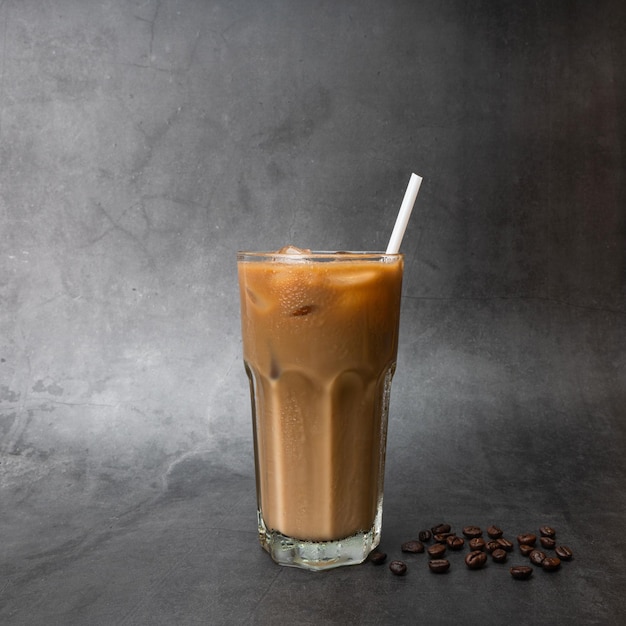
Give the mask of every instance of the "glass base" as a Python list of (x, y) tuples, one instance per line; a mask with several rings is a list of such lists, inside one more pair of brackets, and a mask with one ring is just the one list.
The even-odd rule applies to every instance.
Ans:
[(346, 538), (338, 540), (318, 542), (290, 538), (276, 531), (269, 531), (264, 522), (261, 513), (258, 511), (258, 521), (259, 539), (262, 546), (271, 556), (274, 561), (281, 565), (301, 568), (313, 571), (318, 571), (362, 563), (373, 549), (377, 547), (380, 541), (381, 521), (381, 507), (380, 507), (373, 526), (368, 532), (360, 532)]

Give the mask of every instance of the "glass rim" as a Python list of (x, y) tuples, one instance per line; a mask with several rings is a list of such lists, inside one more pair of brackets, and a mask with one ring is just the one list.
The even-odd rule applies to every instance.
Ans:
[(315, 250), (302, 254), (293, 254), (268, 251), (257, 251), (241, 250), (237, 252), (237, 261), (243, 261), (260, 260), (282, 262), (280, 261), (293, 262), (299, 260), (306, 260), (313, 261), (317, 260), (324, 261), (334, 260), (341, 261), (370, 260), (378, 260), (382, 259), (391, 260), (398, 260), (404, 258), (404, 253), (387, 253), (383, 251), (323, 251)]

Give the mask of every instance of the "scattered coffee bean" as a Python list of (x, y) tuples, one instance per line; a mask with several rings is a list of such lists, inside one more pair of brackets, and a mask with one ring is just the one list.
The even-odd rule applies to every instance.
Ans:
[(470, 550), (474, 551), (477, 550), (481, 550), (481, 551), (485, 550), (486, 544), (485, 540), (480, 537), (476, 537), (478, 538), (472, 538), (469, 542), (469, 546)]
[(496, 540), (492, 540), (492, 541), (487, 542), (485, 547), (487, 552), (492, 553), (492, 552), (500, 547)]
[(434, 560), (430, 560), (428, 564), (430, 570), (434, 573), (440, 574), (448, 571), (450, 564), (447, 559), (436, 559)]
[(423, 553), (425, 548), (423, 544), (420, 541), (412, 540), (402, 544), (401, 547), (402, 552), (409, 553)]
[(451, 526), (448, 524), (442, 523), (437, 525), (436, 525), (431, 528), (433, 535), (443, 533), (449, 533), (451, 530)]
[(477, 526), (467, 526), (462, 529), (463, 534), (468, 538), (472, 538), (481, 537), (483, 533), (481, 529)]
[(512, 551), (514, 547), (513, 543), (506, 539), (502, 537), (501, 537), (496, 540), (498, 547), (508, 552)]
[(446, 544), (440, 543), (436, 543), (426, 549), (428, 553), (433, 559), (440, 559), (446, 551)]
[(545, 553), (539, 550), (533, 550), (529, 555), (530, 562), (535, 565), (536, 565), (540, 566), (545, 559), (546, 557)]
[(560, 559), (557, 557), (546, 557), (542, 562), (542, 568), (546, 571), (555, 571), (560, 567), (561, 563)]
[(482, 568), (486, 564), (487, 560), (487, 554), (482, 551), (472, 551), (467, 554), (465, 558), (465, 562), (468, 568), (473, 570)]
[(535, 549), (532, 545), (521, 544), (519, 547), (520, 553), (524, 556), (529, 556), (531, 552)]
[(570, 560), (573, 556), (573, 552), (569, 547), (561, 545), (556, 547), (555, 550), (556, 555), (562, 560)]
[(489, 538), (496, 539), (502, 537), (503, 533), (502, 529), (492, 525), (492, 526), (488, 527), (487, 530), (487, 534)]
[(391, 572), (395, 575), (400, 576), (404, 576), (407, 572), (407, 565), (403, 561), (395, 560), (389, 564), (389, 568)]
[(491, 555), (493, 560), (498, 563), (502, 563), (506, 561), (507, 559), (507, 553), (504, 549), (499, 548), (495, 550), (491, 553)]
[(376, 550), (371, 552), (369, 556), (369, 560), (375, 565), (381, 565), (386, 561), (387, 555), (386, 553)]
[(511, 575), (514, 579), (521, 580), (525, 580), (531, 577), (533, 571), (531, 567), (522, 565), (518, 565), (510, 568)]
[[(472, 570), (483, 568), (487, 562), (489, 553), (495, 563), (503, 563), (507, 561), (509, 553), (513, 551), (514, 543), (503, 537), (503, 530), (493, 524), (486, 529), (488, 541), (482, 538), (483, 532), (479, 526), (470, 525), (462, 528), (462, 533), (467, 539), (453, 532), (449, 524), (442, 523), (418, 532), (418, 540), (411, 540), (400, 545), (403, 553), (422, 553), (426, 550), (430, 558), (428, 566), (433, 573), (446, 573), (450, 567), (450, 561), (443, 557), (447, 549), (454, 551), (461, 551), (467, 541), (470, 551), (464, 558), (467, 567)], [(540, 567), (548, 573), (559, 569), (563, 560), (567, 561), (573, 558), (573, 552), (568, 546), (556, 544), (556, 531), (550, 526), (544, 525), (539, 528), (539, 542), (542, 549), (554, 549), (556, 555), (550, 556), (536, 547), (538, 535), (528, 532), (516, 536), (520, 554), (528, 557), (531, 564)], [(524, 565), (513, 565), (509, 570), (513, 579), (526, 580), (532, 576), (532, 567)], [(389, 564), (390, 571), (397, 576), (405, 576), (408, 570), (405, 561), (395, 560)], [(379, 550), (373, 550), (367, 558), (375, 565), (380, 565), (386, 562), (387, 554)], [(425, 547), (424, 542), (435, 541), (432, 545)]]
[(461, 537), (455, 535), (451, 535), (447, 537), (446, 544), (451, 550), (456, 551), (461, 550), (465, 544), (465, 540)]

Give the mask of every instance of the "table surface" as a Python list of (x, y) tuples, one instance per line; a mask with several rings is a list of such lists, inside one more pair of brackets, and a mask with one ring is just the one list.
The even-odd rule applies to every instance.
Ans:
[[(96, 495), (86, 488), (81, 474), (89, 470), (70, 463), (45, 469), (2, 497), (3, 549), (0, 614), (4, 624), (330, 623), (343, 624), (429, 623), (538, 624), (621, 624), (626, 613), (625, 585), (626, 429), (624, 394), (624, 314), (609, 311), (574, 308), (551, 302), (506, 301), (458, 303), (405, 301), (405, 317), (434, 331), (400, 351), (391, 409), (382, 545), (389, 559), (404, 559), (409, 569), (404, 578), (369, 563), (317, 573), (276, 566), (256, 542), (255, 501), (250, 438), (242, 440), (236, 451), (197, 451), (177, 456), (147, 499), (124, 503), (126, 493), (136, 493), (131, 468)], [(469, 571), (462, 561), (468, 549), (448, 555), (452, 566), (446, 575), (430, 574), (425, 554), (404, 555), (399, 547), (425, 529), (445, 521), (459, 533), (465, 525), (499, 526), (510, 539), (548, 524), (556, 529), (558, 541), (574, 550), (574, 558), (552, 574), (536, 569), (530, 581), (513, 581), (507, 568), (528, 561), (515, 550), (505, 565), (490, 562), (482, 571)], [(47, 415), (76, 407), (50, 406), (30, 409), (32, 422)], [(237, 470), (227, 465), (226, 457), (234, 453), (242, 460)], [(20, 459), (3, 456), (3, 468)], [(415, 334), (405, 327), (403, 337)]]

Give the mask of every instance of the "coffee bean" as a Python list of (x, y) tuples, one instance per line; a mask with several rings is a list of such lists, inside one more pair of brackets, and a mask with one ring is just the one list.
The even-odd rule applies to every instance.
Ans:
[(442, 523), (437, 525), (436, 525), (431, 528), (433, 535), (443, 533), (449, 533), (451, 530), (451, 526), (448, 524)]
[(533, 550), (529, 555), (530, 562), (535, 565), (536, 565), (540, 566), (545, 559), (546, 557), (545, 553), (539, 550)]
[(493, 560), (498, 563), (502, 563), (506, 561), (507, 559), (507, 553), (504, 549), (499, 548), (495, 550), (491, 553), (491, 555)]
[[(417, 540), (411, 540), (400, 545), (403, 553), (420, 553), (427, 551), (430, 558), (428, 565), (432, 573), (446, 573), (450, 567), (450, 562), (443, 557), (447, 549), (454, 551), (461, 551), (467, 541), (470, 551), (465, 557), (466, 566), (470, 569), (479, 569), (485, 566), (488, 552), (496, 563), (504, 563), (514, 548), (513, 542), (503, 537), (503, 530), (494, 524), (487, 527), (486, 534), (490, 540), (486, 541), (482, 538), (483, 532), (479, 526), (471, 525), (462, 527), (462, 533), (467, 539), (453, 532), (450, 524), (440, 523), (431, 528), (419, 531)], [(560, 569), (562, 559), (566, 561), (573, 558), (573, 552), (568, 546), (556, 544), (556, 532), (554, 528), (544, 525), (539, 528), (539, 535), (529, 532), (522, 533), (516, 536), (520, 554), (527, 557), (532, 565), (541, 566), (547, 573)], [(515, 565), (509, 568), (513, 579), (524, 580), (532, 577), (532, 567), (524, 565)], [(388, 565), (394, 575), (403, 576), (407, 574), (407, 565), (403, 561), (395, 560)], [(387, 554), (376, 549), (368, 557), (372, 564), (379, 565), (386, 562)], [(547, 556), (543, 549), (555, 550), (554, 556)], [(297, 311), (295, 315), (307, 315), (310, 311)], [(436, 543), (427, 547), (423, 544), (432, 540)], [(535, 547), (539, 542), (541, 549)]]
[(463, 534), (468, 538), (474, 538), (482, 536), (482, 530), (477, 526), (467, 526), (462, 529)]
[(441, 543), (436, 543), (426, 549), (428, 553), (433, 559), (440, 559), (446, 551), (446, 545)]
[(407, 565), (403, 561), (395, 560), (389, 564), (389, 568), (392, 573), (397, 576), (404, 576), (407, 572)]
[(462, 549), (466, 541), (461, 537), (456, 536), (452, 535), (447, 537), (446, 544), (451, 550), (457, 551)]
[(487, 530), (487, 534), (489, 538), (496, 539), (502, 537), (503, 533), (502, 529), (492, 525), (492, 526), (488, 527)]
[(420, 541), (412, 540), (407, 542), (406, 542), (401, 545), (401, 551), (407, 553), (424, 553), (424, 545)]
[(477, 537), (479, 538), (474, 538), (470, 539), (469, 544), (468, 544), (471, 551), (480, 550), (482, 551), (485, 550), (486, 544), (485, 540), (483, 538)]
[(371, 552), (369, 556), (369, 560), (375, 565), (381, 565), (386, 561), (387, 555), (386, 553), (376, 550)]
[(510, 553), (513, 549), (513, 543), (506, 539), (502, 537), (501, 537), (496, 540), (498, 547)]
[(531, 567), (522, 565), (518, 565), (510, 568), (510, 572), (513, 578), (519, 580), (525, 580), (531, 577), (533, 571)]
[(535, 549), (532, 545), (521, 544), (519, 547), (520, 553), (524, 556), (529, 556), (531, 552)]
[(487, 552), (492, 553), (492, 552), (500, 547), (496, 540), (492, 540), (492, 541), (487, 542), (485, 547)]
[(560, 567), (561, 563), (560, 559), (557, 557), (546, 557), (542, 562), (542, 568), (546, 571), (555, 571)]
[(468, 568), (473, 570), (482, 568), (486, 564), (487, 558), (487, 554), (482, 551), (472, 551), (467, 554), (465, 558), (465, 562)]
[(554, 538), (556, 536), (556, 532), (552, 527), (548, 526), (541, 526), (539, 530), (540, 530), (540, 534), (541, 536)]
[(556, 547), (555, 550), (556, 555), (562, 560), (570, 560), (573, 556), (573, 552), (569, 547), (561, 545)]
[(430, 570), (434, 573), (441, 574), (447, 572), (450, 566), (450, 562), (446, 559), (436, 559), (434, 560), (430, 560), (428, 564)]

